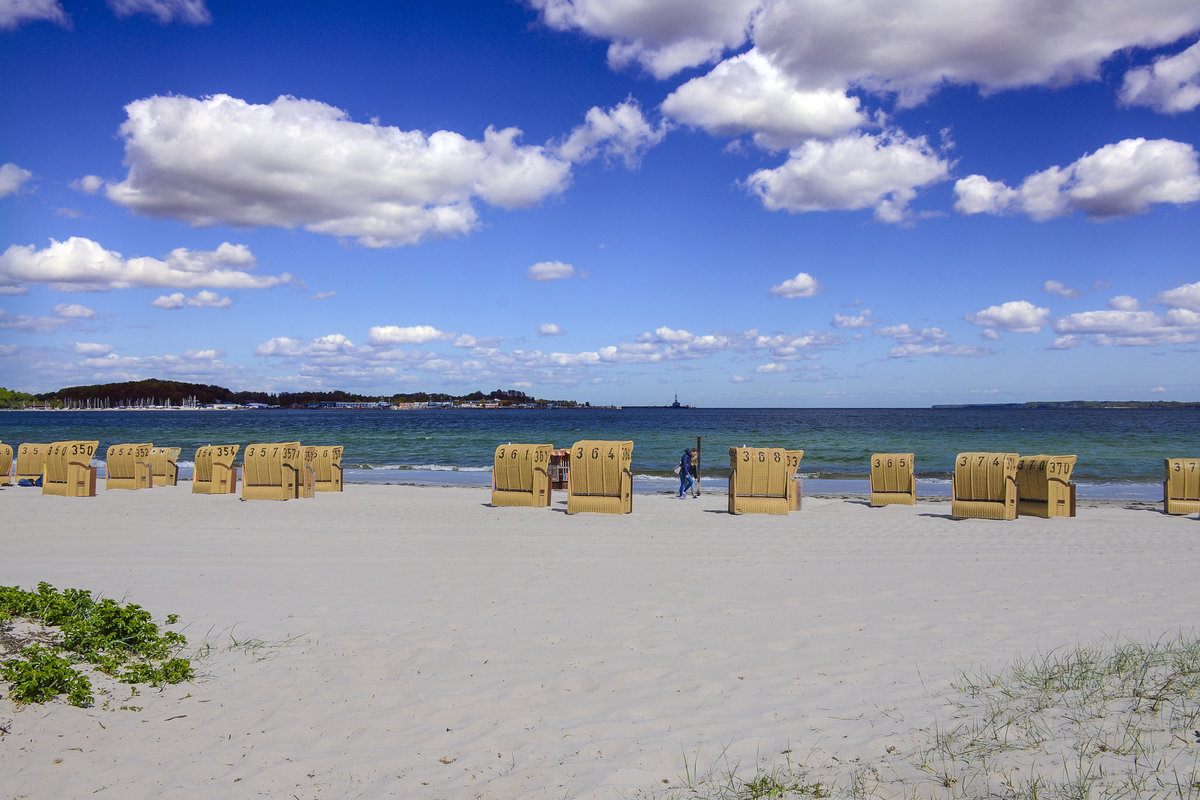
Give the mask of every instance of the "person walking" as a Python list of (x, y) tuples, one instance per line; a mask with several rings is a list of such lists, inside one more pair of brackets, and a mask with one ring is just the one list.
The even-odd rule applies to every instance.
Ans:
[(687, 495), (694, 485), (692, 474), (692, 456), (690, 450), (684, 448), (678, 469), (680, 477), (680, 486), (677, 498), (682, 499)]
[(693, 479), (693, 499), (698, 498), (700, 489), (699, 480), (698, 452), (696, 448), (691, 448), (689, 452), (690, 456), (691, 475)]

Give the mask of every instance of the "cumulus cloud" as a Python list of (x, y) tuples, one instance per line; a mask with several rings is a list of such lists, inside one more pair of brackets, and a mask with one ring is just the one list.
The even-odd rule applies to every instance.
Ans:
[(124, 17), (136, 14), (145, 14), (153, 17), (162, 24), (178, 21), (194, 25), (207, 24), (213, 20), (204, 0), (107, 0), (107, 4), (118, 17)]
[(77, 354), (91, 357), (107, 355), (115, 349), (112, 345), (98, 343), (76, 342), (72, 344), (72, 350)]
[(923, 356), (955, 356), (978, 357), (993, 355), (993, 350), (953, 344), (948, 342), (948, 334), (939, 328), (931, 327), (916, 329), (905, 323), (899, 325), (882, 327), (875, 330), (876, 335), (896, 339), (899, 343), (891, 348), (888, 354), (889, 358), (907, 358)]
[(478, 227), (476, 200), (505, 209), (528, 207), (567, 188), (571, 165), (540, 146), (520, 146), (518, 128), (487, 129), (481, 142), (450, 131), (424, 132), (353, 122), (343, 110), (315, 101), (282, 96), (266, 106), (223, 95), (201, 98), (154, 96), (128, 104), (120, 134), (125, 143), (126, 179), (106, 188), (108, 198), (142, 215), (180, 219), (194, 225), (274, 226), (354, 238), (367, 248), (410, 245), (429, 237), (462, 235)]
[(541, 282), (547, 282), (570, 278), (576, 274), (573, 265), (567, 264), (560, 261), (537, 262), (528, 268), (527, 275), (530, 280)]
[(98, 176), (94, 175), (87, 175), (83, 177), (70, 182), (70, 188), (81, 193), (90, 195), (95, 194), (104, 186), (104, 180)]
[(1153, 298), (1155, 303), (1171, 308), (1186, 309), (1192, 311), (1200, 312), (1200, 282), (1180, 286), (1160, 293)]
[(955, 209), (963, 214), (987, 213), (996, 215), (1024, 213), (1037, 220), (1066, 216), (1078, 211), (1093, 219), (1103, 220), (1147, 213), (1155, 204), (1166, 203), (1180, 205), (1200, 201), (1200, 164), (1195, 150), (1190, 144), (1163, 139), (1149, 140), (1138, 138), (1107, 145), (1063, 168), (1056, 166), (1030, 176), (1016, 190), (978, 174), (961, 179), (955, 185)]
[(728, 48), (736, 48), (745, 42), (751, 15), (758, 7), (760, 0), (526, 0), (539, 11), (544, 24), (559, 30), (578, 30), (591, 36), (612, 41), (608, 50), (608, 62), (615, 70), (637, 63), (656, 77), (665, 78), (683, 69), (714, 61)]
[(1200, 106), (1200, 40), (1183, 51), (1172, 56), (1159, 57), (1150, 65), (1133, 69), (1126, 73), (1119, 97), (1122, 104), (1136, 106), (1148, 106), (1160, 112), (1173, 114), (1191, 111)]
[(997, 328), (1017, 333), (1039, 333), (1049, 318), (1050, 312), (1048, 308), (1038, 307), (1027, 301), (1010, 301), (964, 316), (965, 321), (987, 328)]
[(538, 336), (553, 336), (562, 335), (567, 332), (555, 323), (544, 323), (539, 326), (538, 331)]
[(558, 156), (570, 162), (582, 163), (601, 156), (610, 161), (621, 160), (628, 169), (639, 166), (642, 155), (650, 148), (661, 142), (668, 130), (664, 122), (654, 127), (646, 120), (639, 105), (632, 98), (606, 111), (595, 106), (586, 113), (584, 124), (575, 128), (563, 142), (554, 148)]
[(822, 286), (816, 279), (806, 272), (799, 272), (792, 278), (786, 280), (770, 289), (771, 294), (785, 298), (810, 297), (817, 295), (822, 291)]
[(78, 304), (67, 304), (63, 303), (55, 306), (52, 317), (35, 317), (23, 314), (15, 315), (8, 314), (6, 310), (0, 308), (0, 329), (14, 330), (28, 333), (39, 334), (53, 333), (74, 321), (93, 319), (98, 316), (94, 310)]
[(73, 304), (61, 303), (55, 306), (54, 311), (56, 316), (66, 319), (95, 319), (98, 315), (94, 310), (79, 304)]
[(1047, 280), (1042, 287), (1045, 292), (1067, 298), (1076, 298), (1080, 296), (1079, 290), (1068, 286), (1056, 280)]
[(933, 150), (923, 136), (910, 138), (897, 131), (879, 135), (861, 134), (844, 137), (830, 142), (812, 140), (790, 151), (788, 160), (778, 168), (755, 171), (746, 181), (747, 188), (761, 200), (766, 208), (797, 213), (813, 211), (874, 209), (876, 219), (883, 222), (901, 222), (908, 217), (908, 204), (916, 197), (917, 189), (946, 179), (951, 165)]
[(864, 309), (862, 313), (858, 315), (844, 315), (835, 313), (831, 325), (836, 328), (853, 329), (861, 329), (871, 327), (878, 323), (870, 317), (871, 313), (871, 309)]
[(125, 258), (118, 252), (106, 250), (98, 243), (86, 238), (72, 237), (63, 243), (53, 239), (48, 247), (38, 251), (34, 246), (11, 245), (0, 257), (0, 291), (24, 291), (32, 284), (45, 284), (57, 291), (104, 291), (137, 287), (190, 289), (205, 287), (232, 289), (266, 289), (290, 283), (293, 277), (286, 273), (276, 276), (259, 276), (248, 272), (256, 266), (254, 257), (244, 245), (222, 244), (214, 251), (194, 251), (183, 248), (174, 249), (162, 260), (149, 257)]
[(1140, 301), (1136, 298), (1128, 295), (1120, 295), (1110, 299), (1107, 304), (1108, 308), (1121, 311), (1136, 311), (1141, 309)]
[(713, 134), (735, 137), (750, 133), (758, 146), (774, 150), (800, 146), (809, 138), (834, 138), (847, 133), (865, 122), (865, 115), (859, 110), (859, 100), (838, 89), (803, 89), (796, 78), (783, 72), (758, 50), (751, 50), (722, 62), (706, 75), (692, 79), (671, 93), (662, 104), (662, 110), (677, 122), (701, 128)]
[(6, 0), (0, 4), (0, 30), (13, 30), (25, 22), (38, 21), (51, 21), (63, 26), (69, 26), (70, 19), (65, 12), (59, 0)]
[(419, 345), (441, 340), (454, 339), (454, 334), (441, 331), (432, 326), (424, 325), (404, 327), (389, 325), (371, 327), (369, 331), (369, 343), (376, 345)]
[(181, 292), (161, 296), (151, 302), (150, 306), (171, 310), (182, 308), (185, 304), (193, 307), (214, 308), (226, 308), (232, 306), (232, 299), (227, 296), (223, 297), (211, 291), (203, 290), (188, 298)]
[(1071, 336), (1088, 337), (1099, 346), (1151, 346), (1186, 343), (1200, 341), (1200, 312), (1182, 308), (1172, 308), (1165, 315), (1149, 311), (1117, 310), (1101, 310), (1076, 313), (1056, 320), (1054, 328), (1057, 333)]
[(789, 371), (789, 367), (785, 365), (771, 362), (761, 365), (755, 368), (755, 374), (777, 374), (787, 372)]
[(0, 198), (16, 194), (20, 191), (22, 185), (32, 178), (33, 173), (20, 167), (14, 163), (9, 162), (0, 166)]

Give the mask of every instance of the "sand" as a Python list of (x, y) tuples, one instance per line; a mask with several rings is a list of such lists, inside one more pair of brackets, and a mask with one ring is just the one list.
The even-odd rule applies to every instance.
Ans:
[(723, 494), (679, 501), (669, 496), (636, 496), (633, 515), (566, 515), (563, 492), (551, 509), (493, 508), (483, 489), (350, 485), (345, 492), (285, 503), (193, 494), (184, 486), (143, 491), (104, 491), (89, 499), (45, 497), (30, 489), (0, 489), (0, 584), (33, 589), (40, 580), (141, 604), (160, 620), (175, 612), (197, 658), (198, 680), (162, 689), (115, 686), (86, 710), (67, 705), (21, 706), (0, 698), (0, 797), (241, 798), (614, 798), (647, 796), (676, 784), (687, 771), (720, 763), (755, 764), (790, 748), (793, 757), (828, 766), (873, 760), (936, 722), (956, 668), (1003, 667), (1016, 655), (1118, 638), (1149, 639), (1193, 627), (1200, 604), (1200, 522), (1136, 504), (1085, 503), (1076, 519), (951, 520), (948, 499), (875, 509), (857, 498), (805, 497), (803, 510), (788, 516), (728, 515)]

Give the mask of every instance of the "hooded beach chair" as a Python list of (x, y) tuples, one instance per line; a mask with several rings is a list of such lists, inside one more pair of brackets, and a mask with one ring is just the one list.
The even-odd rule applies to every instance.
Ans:
[(45, 476), (42, 487), (42, 494), (72, 497), (91, 497), (96, 495), (96, 485), (97, 469), (90, 464), (99, 446), (99, 441), (64, 441), (51, 443), (46, 453), (45, 464)]
[(804, 450), (786, 450), (788, 475), (788, 503), (789, 511), (800, 511), (802, 504), (802, 480), (798, 475), (798, 469), (804, 454)]
[(1168, 514), (1186, 514), (1200, 512), (1200, 458), (1166, 458), (1165, 463), (1166, 476), (1164, 483), (1164, 511)]
[(914, 505), (916, 501), (915, 472), (914, 453), (874, 453), (870, 460), (870, 506), (881, 506), (895, 504)]
[(261, 443), (248, 445), (243, 455), (242, 499), (286, 500), (312, 496), (312, 481), (305, 481), (305, 473), (312, 474), (305, 469), (304, 452), (299, 442)]
[(154, 486), (173, 486), (177, 485), (179, 471), (177, 463), (181, 451), (180, 447), (152, 447), (151, 452), (152, 475)]
[(788, 450), (777, 447), (730, 447), (730, 474), (728, 488), (728, 510), (731, 514), (754, 513), (777, 514), (788, 514), (791, 508), (790, 493), (795, 489), (789, 489), (794, 471), (789, 472)]
[(952, 516), (956, 518), (977, 518), (1011, 520), (1018, 517), (1018, 488), (1016, 476), (1019, 457), (1016, 453), (965, 452), (957, 454), (952, 485)]
[(1018, 494), (1018, 512), (1023, 515), (1027, 514), (1044, 518), (1076, 516), (1076, 485), (1070, 482), (1071, 474), (1078, 457), (1074, 455), (1037, 455), (1021, 457), (1018, 462), (1017, 472)]
[(568, 514), (587, 512), (622, 514), (632, 512), (632, 480), (631, 465), (633, 441), (582, 440), (575, 443), (571, 449), (567, 510)]
[(343, 491), (343, 473), (340, 463), (344, 447), (338, 446), (305, 446), (305, 464), (313, 471), (313, 490), (317, 492), (338, 492)]
[(151, 458), (151, 451), (154, 446), (150, 443), (123, 443), (109, 446), (106, 453), (106, 489), (125, 489), (134, 490), (154, 487)]
[(50, 443), (23, 443), (18, 448), (13, 479), (15, 483), (25, 479), (35, 483), (43, 478), (45, 466), (46, 455), (50, 447)]
[(238, 472), (233, 463), (241, 445), (234, 445), (200, 446), (195, 453), (192, 487), (192, 493), (223, 494), (237, 494)]
[(510, 444), (499, 445), (494, 454), (493, 479), (491, 503), (496, 506), (516, 506), (549, 507), (551, 503), (551, 482), (548, 468), (554, 448), (552, 444)]
[(11, 475), (13, 462), (13, 450), (11, 446), (0, 442), (0, 485), (11, 485), (12, 481)]

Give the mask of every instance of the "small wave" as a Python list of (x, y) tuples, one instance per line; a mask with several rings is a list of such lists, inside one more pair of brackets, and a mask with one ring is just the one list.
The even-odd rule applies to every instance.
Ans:
[(434, 472), (490, 472), (493, 468), (489, 466), (436, 465), (390, 464), (362, 464), (358, 465), (344, 464), (343, 469), (362, 470), (380, 470), (399, 471), (412, 470)]

